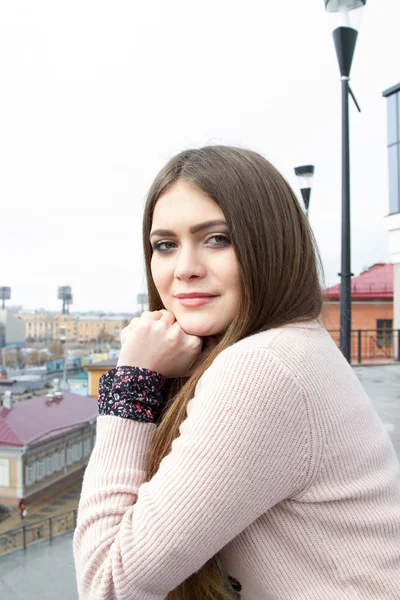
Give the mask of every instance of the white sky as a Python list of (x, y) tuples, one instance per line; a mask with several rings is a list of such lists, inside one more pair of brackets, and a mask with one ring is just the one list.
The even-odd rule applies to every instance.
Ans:
[[(57, 285), (72, 285), (74, 298), (73, 310), (136, 310), (136, 296), (144, 287), (141, 239), (141, 214), (146, 193), (155, 175), (168, 158), (184, 148), (214, 143), (238, 144), (256, 150), (271, 160), (299, 194), (293, 167), (310, 163), (316, 167), (309, 214), (323, 258), (328, 284), (336, 282), (340, 270), (341, 168), (341, 96), (339, 72), (330, 27), (323, 0), (158, 0), (70, 1), (16, 0), (0, 4), (0, 285), (12, 286), (12, 304), (22, 304), (26, 308), (58, 309)], [(388, 212), (386, 128), (386, 103), (381, 91), (400, 82), (400, 3), (396, 0), (367, 0), (352, 69), (352, 86), (363, 112), (359, 114), (351, 104), (352, 252), (352, 270), (357, 276), (364, 267), (389, 258), (385, 216)]]

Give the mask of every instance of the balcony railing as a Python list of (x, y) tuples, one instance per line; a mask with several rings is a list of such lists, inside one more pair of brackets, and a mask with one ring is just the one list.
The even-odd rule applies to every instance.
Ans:
[[(394, 329), (381, 329), (369, 330), (351, 330), (351, 362), (361, 364), (400, 361), (400, 330)], [(329, 330), (330, 335), (337, 345), (340, 346), (340, 330)]]
[(76, 519), (77, 511), (75, 510), (70, 512), (55, 516), (27, 525), (21, 526), (20, 528), (0, 533), (0, 556), (20, 550), (26, 550), (28, 546), (48, 539), (51, 542), (53, 538), (72, 531), (76, 528)]

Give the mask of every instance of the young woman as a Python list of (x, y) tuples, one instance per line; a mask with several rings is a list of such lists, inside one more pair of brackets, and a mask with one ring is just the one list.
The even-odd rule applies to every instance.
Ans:
[(212, 146), (179, 154), (164, 167), (151, 188), (145, 210), (143, 228), (150, 311), (133, 320), (123, 332), (118, 366), (101, 377), (96, 443), (85, 474), (73, 544), (80, 600), (227, 600), (240, 594), (241, 600), (394, 600), (400, 598), (400, 490), (397, 482), (398, 464), (392, 445), (360, 383), (318, 319), (322, 306), (316, 255), (309, 225), (290, 187), (270, 163), (254, 152), (232, 147)]

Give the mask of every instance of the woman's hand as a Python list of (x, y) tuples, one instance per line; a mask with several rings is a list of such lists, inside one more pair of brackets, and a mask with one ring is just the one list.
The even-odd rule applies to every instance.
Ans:
[(187, 375), (192, 365), (202, 350), (202, 338), (185, 333), (171, 312), (161, 310), (152, 312), (146, 311), (138, 318), (134, 318), (131, 322), (121, 333), (121, 349), (117, 366), (134, 366), (158, 372), (167, 378), (183, 376)]

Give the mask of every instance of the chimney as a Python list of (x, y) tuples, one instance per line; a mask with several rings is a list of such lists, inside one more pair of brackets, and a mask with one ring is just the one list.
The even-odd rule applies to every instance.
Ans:
[(13, 405), (12, 394), (11, 390), (7, 390), (4, 392), (3, 401), (3, 407), (11, 410)]

